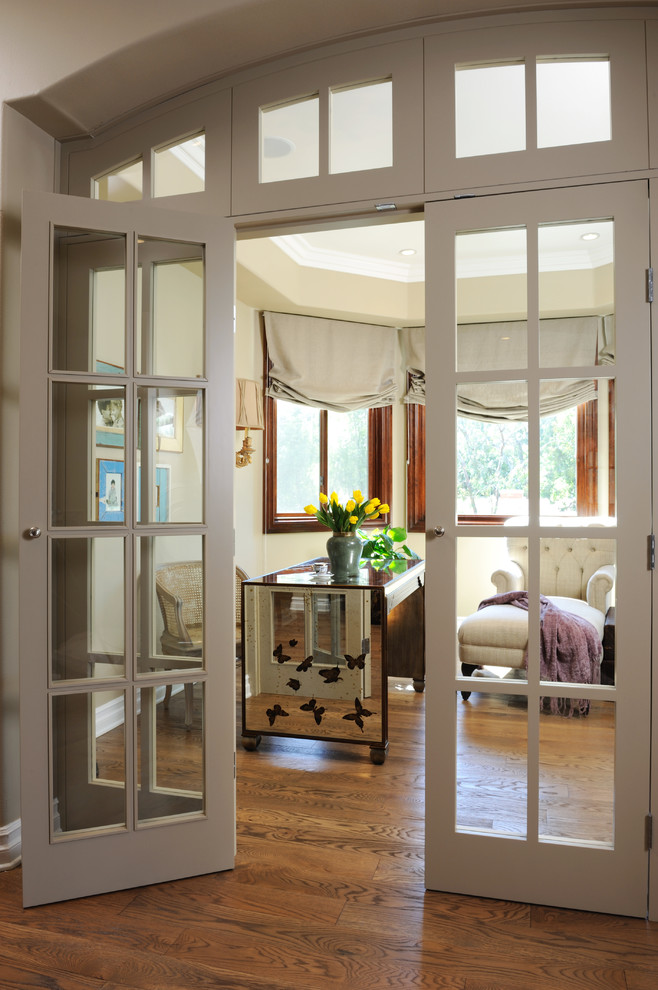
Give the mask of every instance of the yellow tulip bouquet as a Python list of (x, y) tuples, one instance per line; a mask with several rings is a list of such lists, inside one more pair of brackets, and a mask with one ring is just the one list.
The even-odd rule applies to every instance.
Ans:
[(337, 493), (333, 491), (329, 497), (321, 491), (319, 495), (320, 508), (310, 504), (305, 507), (305, 512), (310, 515), (314, 515), (320, 523), (330, 529), (335, 533), (346, 533), (355, 532), (365, 521), (377, 519), (381, 514), (389, 513), (389, 506), (376, 498), (365, 498), (359, 490), (354, 490), (352, 498), (346, 501), (344, 505), (339, 502)]

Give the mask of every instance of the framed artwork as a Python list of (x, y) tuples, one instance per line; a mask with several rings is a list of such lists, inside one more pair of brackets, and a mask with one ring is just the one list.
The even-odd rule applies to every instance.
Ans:
[[(170, 475), (171, 477), (171, 469), (169, 465), (161, 465), (155, 467), (155, 516), (153, 522), (169, 522)], [(141, 466), (137, 465), (137, 522), (141, 522)]]
[(165, 396), (157, 398), (156, 413), (156, 449), (164, 451), (183, 452), (183, 419), (184, 399), (179, 396)]
[(123, 461), (109, 460), (98, 458), (96, 462), (97, 468), (96, 488), (97, 510), (97, 521), (116, 522), (123, 522), (125, 515), (125, 474)]
[(97, 359), (95, 363), (95, 369), (96, 373), (109, 374), (125, 374), (125, 368), (121, 366), (108, 362)]
[(97, 446), (124, 447), (125, 443), (125, 398), (103, 398), (95, 400), (95, 436)]

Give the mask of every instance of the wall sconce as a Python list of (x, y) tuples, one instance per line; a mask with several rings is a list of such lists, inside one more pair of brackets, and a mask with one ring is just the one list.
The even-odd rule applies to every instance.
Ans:
[(264, 430), (264, 423), (262, 393), (262, 388), (259, 382), (243, 379), (236, 379), (236, 430), (245, 430), (242, 448), (236, 454), (236, 467), (242, 467), (251, 463), (253, 453), (255, 452), (249, 432), (251, 430)]

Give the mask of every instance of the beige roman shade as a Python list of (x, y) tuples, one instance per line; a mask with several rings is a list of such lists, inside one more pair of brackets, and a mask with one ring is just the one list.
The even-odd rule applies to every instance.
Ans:
[(397, 371), (401, 363), (397, 328), (295, 315), (265, 312), (264, 317), (265, 329), (270, 366), (267, 394), (274, 398), (335, 411), (345, 411), (391, 405), (398, 397)]
[[(615, 357), (615, 332), (614, 317), (587, 316), (540, 320), (540, 361), (545, 374), (540, 393), (540, 416), (547, 416), (597, 398), (596, 382), (592, 379), (550, 378), (552, 369), (614, 364)], [(527, 362), (527, 334), (525, 321), (479, 324), (463, 324), (458, 327), (458, 370), (469, 372), (518, 369), (520, 373)], [(527, 387), (524, 380), (492, 383), (460, 384), (458, 388), (458, 415), (485, 421), (502, 422), (527, 420)], [(409, 382), (405, 402), (425, 404), (425, 328), (411, 328), (400, 332), (404, 340), (402, 345)], [(514, 354), (514, 363), (510, 363), (510, 354)], [(505, 338), (505, 345), (501, 347), (501, 338)]]

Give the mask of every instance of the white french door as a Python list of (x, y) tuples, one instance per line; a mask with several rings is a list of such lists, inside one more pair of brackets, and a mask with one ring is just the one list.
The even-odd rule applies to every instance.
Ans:
[(232, 509), (233, 399), (233, 226), (188, 214), (53, 195), (29, 194), (24, 203), (21, 383), (20, 550), (22, 839), (25, 906), (232, 868), (235, 826), (234, 775), (234, 655)]
[[(646, 276), (649, 259), (647, 183), (627, 183), (459, 200), (427, 207), (427, 586), (427, 884), (428, 888), (643, 917), (647, 909), (648, 871), (645, 826), (649, 811), (651, 576), (647, 562), (647, 540), (651, 531), (651, 351)], [(597, 608), (604, 645), (603, 683), (596, 683), (596, 664), (563, 663), (557, 675), (541, 645), (540, 595), (557, 595), (564, 611), (575, 598), (587, 598), (590, 573), (600, 562), (608, 583)], [(501, 591), (502, 572), (515, 575), (510, 588), (527, 592), (527, 613), (508, 601), (498, 615), (478, 605)], [(460, 628), (472, 663), (462, 668), (457, 637)], [(572, 430), (572, 446), (565, 456), (564, 433)]]

